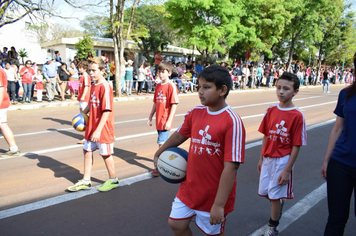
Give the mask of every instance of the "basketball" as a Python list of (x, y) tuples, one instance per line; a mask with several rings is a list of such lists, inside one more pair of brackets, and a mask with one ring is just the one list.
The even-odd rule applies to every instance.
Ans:
[(157, 162), (157, 168), (160, 175), (164, 180), (170, 183), (179, 183), (185, 180), (186, 172), (187, 160), (188, 156), (188, 152), (183, 149), (176, 147), (171, 147), (162, 152)]
[(78, 113), (72, 120), (72, 125), (74, 129), (81, 132), (85, 131), (86, 126), (88, 123), (88, 119), (89, 119), (88, 115), (83, 113)]

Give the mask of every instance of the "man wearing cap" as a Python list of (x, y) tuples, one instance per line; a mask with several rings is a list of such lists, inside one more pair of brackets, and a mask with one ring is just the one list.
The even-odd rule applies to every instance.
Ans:
[(56, 80), (57, 72), (58, 68), (56, 64), (56, 63), (51, 62), (54, 60), (50, 57), (48, 57), (46, 58), (46, 62), (43, 66), (43, 74), (46, 80), (47, 97), (49, 102), (51, 102), (54, 98), (54, 94), (57, 81)]

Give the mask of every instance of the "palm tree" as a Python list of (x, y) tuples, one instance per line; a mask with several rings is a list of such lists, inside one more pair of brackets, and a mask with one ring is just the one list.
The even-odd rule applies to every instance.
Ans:
[(23, 48), (19, 50), (18, 54), (19, 56), (22, 60), (22, 64), (24, 64), (24, 58), (28, 57), (28, 54), (25, 48)]

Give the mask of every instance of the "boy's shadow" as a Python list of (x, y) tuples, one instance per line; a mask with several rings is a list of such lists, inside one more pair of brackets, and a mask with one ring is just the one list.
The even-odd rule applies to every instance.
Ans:
[(62, 125), (70, 125), (70, 126), (72, 125), (72, 121), (60, 119), (49, 117), (43, 117), (45, 118), (41, 118), (45, 120), (50, 120), (58, 123)]
[[(79, 180), (83, 178), (83, 174), (78, 170), (66, 164), (56, 160), (48, 156), (40, 155), (33, 153), (28, 153), (24, 156), (29, 159), (34, 160), (38, 160), (37, 166), (41, 168), (48, 169), (52, 170), (54, 173), (54, 177), (58, 178), (62, 177), (68, 180), (74, 184), (75, 183)], [(92, 178), (92, 182), (93, 181), (100, 183), (102, 183), (105, 181), (96, 178)]]
[[(129, 164), (131, 165), (135, 165), (142, 168), (142, 169), (146, 169), (147, 171), (151, 171), (152, 169), (143, 164), (137, 161), (139, 160), (143, 160), (152, 162), (153, 165), (153, 158), (141, 157), (137, 156), (137, 153), (136, 153), (122, 149), (116, 148), (114, 148), (114, 152), (113, 156), (116, 157), (117, 157), (125, 161)], [(117, 167), (115, 168), (119, 168), (121, 167)]]

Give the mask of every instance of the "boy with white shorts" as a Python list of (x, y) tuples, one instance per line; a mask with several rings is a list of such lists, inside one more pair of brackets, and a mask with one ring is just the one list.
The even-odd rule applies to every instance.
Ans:
[[(79, 62), (78, 64), (78, 68), (79, 72), (83, 75), (79, 78), (78, 95), (77, 99), (79, 103), (79, 109), (82, 114), (88, 105), (90, 97), (91, 80), (88, 74), (87, 73), (88, 65), (87, 61), (82, 60), (84, 61)], [(79, 144), (83, 144), (85, 143), (85, 139), (83, 139), (76, 142)]]
[(5, 139), (9, 146), (9, 151), (5, 153), (0, 155), (0, 157), (6, 158), (4, 157), (19, 156), (20, 154), (20, 150), (19, 150), (15, 141), (13, 133), (7, 123), (7, 112), (8, 108), (10, 105), (10, 100), (7, 91), (7, 82), (8, 84), (6, 72), (1, 68), (0, 69), (0, 130)]
[(258, 195), (265, 197), (271, 201), (271, 216), (266, 230), (263, 236), (275, 236), (279, 234), (277, 227), (282, 214), (282, 209), (286, 199), (293, 199), (293, 174), (294, 164), (298, 155), (301, 146), (306, 145), (306, 126), (304, 117), (301, 111), (293, 104), (292, 99), (298, 92), (300, 83), (296, 75), (285, 71), (282, 76), (276, 81), (276, 94), (280, 103), (270, 106), (267, 110), (259, 127), (259, 131), (264, 134), (262, 145), (262, 149), (257, 169), (260, 173), (260, 177)]
[(113, 152), (114, 134), (113, 98), (113, 92), (112, 88), (102, 75), (106, 68), (106, 64), (99, 56), (89, 60), (89, 74), (94, 83), (91, 87), (90, 94), (90, 100), (88, 105), (82, 112), (86, 114), (90, 111), (89, 122), (85, 131), (85, 141), (83, 150), (84, 154), (84, 172), (83, 179), (77, 182), (75, 185), (68, 188), (69, 191), (76, 191), (90, 189), (92, 185), (91, 182), (91, 174), (93, 159), (93, 153), (97, 148), (104, 161), (109, 174), (109, 179), (97, 190), (104, 192), (111, 190), (119, 186), (119, 182), (116, 176), (115, 171), (114, 160), (112, 156)]
[(228, 70), (222, 66), (212, 65), (200, 72), (198, 76), (198, 93), (202, 106), (195, 107), (186, 114), (183, 122), (180, 126), (155, 154), (154, 158), (155, 168), (157, 168), (157, 161), (159, 156), (166, 148), (178, 146), (190, 138), (190, 143), (186, 174), (186, 178), (180, 185), (179, 190), (174, 200), (168, 222), (175, 236), (192, 235), (189, 222), (194, 222), (207, 235), (225, 235), (224, 231), (227, 214), (233, 212), (236, 194), (236, 176), (240, 163), (244, 163), (245, 145), (245, 128), (240, 117), (225, 101), (232, 86), (232, 81)]

